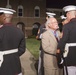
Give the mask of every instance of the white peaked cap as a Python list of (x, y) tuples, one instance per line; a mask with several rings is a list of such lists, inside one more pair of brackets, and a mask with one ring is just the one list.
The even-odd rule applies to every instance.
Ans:
[(63, 7), (63, 11), (67, 12), (70, 11), (76, 10), (76, 6), (72, 5), (68, 5), (68, 6)]
[(59, 16), (62, 18), (60, 19), (65, 19), (68, 18), (63, 15)]
[(54, 17), (54, 15), (47, 15), (50, 17)]
[(10, 14), (14, 14), (12, 13), (17, 12), (15, 10), (7, 8), (0, 8), (0, 13)]
[(54, 13), (46, 12), (46, 13), (49, 17), (53, 17), (57, 14)]

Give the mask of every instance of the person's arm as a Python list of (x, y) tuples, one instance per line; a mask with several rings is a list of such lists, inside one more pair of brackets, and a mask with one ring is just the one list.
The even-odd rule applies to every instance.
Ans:
[(43, 32), (43, 26), (40, 26), (40, 27), (37, 34), (36, 38), (37, 40), (41, 40), (41, 36)]
[(63, 34), (58, 44), (57, 50), (58, 48), (61, 52), (62, 54), (64, 52), (65, 44), (67, 43), (69, 35), (69, 28), (66, 26), (64, 26), (63, 30), (62, 34), (63, 32)]
[(66, 42), (67, 42), (69, 35), (69, 29), (65, 26), (63, 30), (63, 34), (58, 44), (56, 55), (57, 57), (57, 63), (59, 68), (62, 68), (63, 67), (62, 62), (63, 64), (63, 58), (64, 60), (63, 54)]
[(40, 40), (39, 35), (40, 37), (40, 30), (39, 28), (36, 38), (38, 40)]
[(24, 35), (23, 38), (22, 38), (18, 48), (19, 49), (18, 54), (19, 52), (19, 56), (20, 56), (25, 52), (26, 48), (26, 41)]

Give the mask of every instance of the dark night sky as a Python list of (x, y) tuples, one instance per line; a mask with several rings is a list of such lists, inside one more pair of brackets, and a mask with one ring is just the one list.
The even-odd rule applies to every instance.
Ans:
[(67, 5), (76, 5), (76, 0), (46, 0), (46, 7), (49, 8), (62, 8)]

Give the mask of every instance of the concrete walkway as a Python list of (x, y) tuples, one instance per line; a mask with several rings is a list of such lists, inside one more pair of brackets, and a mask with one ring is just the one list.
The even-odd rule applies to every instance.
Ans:
[(20, 58), (22, 67), (23, 75), (37, 75), (36, 70), (34, 66), (35, 62), (33, 55), (27, 50), (26, 51)]

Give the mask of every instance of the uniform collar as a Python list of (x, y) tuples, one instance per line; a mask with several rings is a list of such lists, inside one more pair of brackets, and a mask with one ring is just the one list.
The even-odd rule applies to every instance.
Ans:
[(70, 20), (71, 21), (69, 22), (76, 21), (76, 18), (74, 18)]
[(6, 23), (3, 25), (8, 26), (12, 26), (12, 23)]

